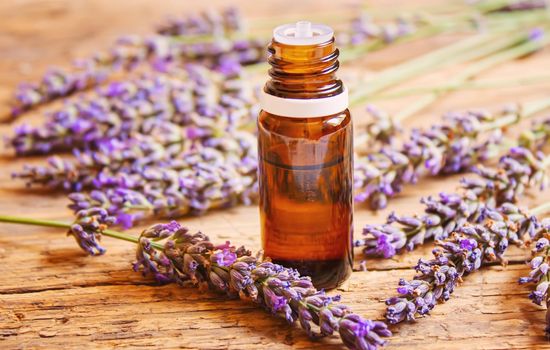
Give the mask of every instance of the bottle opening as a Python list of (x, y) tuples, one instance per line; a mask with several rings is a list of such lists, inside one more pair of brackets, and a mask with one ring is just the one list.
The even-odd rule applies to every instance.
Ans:
[(320, 24), (314, 24), (308, 21), (300, 21), (294, 24), (287, 24), (279, 26), (274, 29), (273, 36), (274, 40), (280, 43), (288, 45), (315, 45), (324, 43), (329, 41), (333, 38), (334, 32), (332, 28), (328, 26)]

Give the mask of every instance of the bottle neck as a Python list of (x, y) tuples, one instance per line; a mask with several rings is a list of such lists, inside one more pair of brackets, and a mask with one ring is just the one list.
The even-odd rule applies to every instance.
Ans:
[(339, 67), (338, 54), (333, 37), (331, 41), (316, 45), (288, 45), (272, 41), (268, 48), (270, 55), (268, 61), (272, 67), (269, 71), (270, 79), (266, 84), (264, 90), (267, 94), (283, 98), (300, 99), (317, 99), (340, 95), (344, 90), (343, 84), (336, 76), (336, 72)]

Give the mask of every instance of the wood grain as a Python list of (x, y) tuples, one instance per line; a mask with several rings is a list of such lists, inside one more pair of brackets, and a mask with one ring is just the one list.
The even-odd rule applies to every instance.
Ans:
[[(193, 289), (174, 286), (158, 286), (130, 269), (134, 249), (128, 243), (105, 239), (108, 255), (95, 258), (85, 256), (61, 230), (1, 224), (0, 229), (0, 349), (107, 348), (260, 349), (342, 349), (338, 337), (332, 337), (318, 341), (310, 341), (299, 328), (290, 326), (249, 304)], [(121, 33), (145, 33), (165, 16), (191, 12), (204, 6), (198, 2), (127, 0), (110, 1), (22, 0), (0, 2), (0, 112), (5, 112), (10, 94), (17, 82), (37, 78), (51, 64), (67, 65), (72, 58), (84, 56), (106, 46)], [(528, 252), (513, 248), (509, 253), (510, 264), (507, 268), (492, 266), (468, 277), (446, 304), (438, 306), (429, 317), (393, 328), (395, 334), (388, 349), (534, 349), (550, 348), (550, 344), (543, 335), (544, 311), (527, 300), (528, 289), (515, 282), (529, 270), (524, 264)], [(429, 257), (431, 248), (430, 244), (416, 251), (390, 260), (368, 260), (368, 272), (356, 272), (339, 292), (355, 311), (367, 317), (381, 318), (385, 309), (383, 300), (394, 293), (398, 278), (413, 276), (412, 266), (419, 257)], [(8, 150), (2, 149), (0, 161), (0, 213), (70, 221), (71, 217), (64, 195), (46, 190), (27, 190), (21, 183), (10, 179), (10, 173), (21, 168), (24, 162), (42, 162), (41, 158), (15, 159)], [(536, 85), (504, 87), (490, 90), (456, 92), (442, 98), (428, 109), (404, 122), (405, 127), (428, 125), (437, 121), (442, 112), (470, 107), (494, 108), (506, 103), (529, 101), (549, 95), (550, 81)], [(255, 250), (259, 248), (259, 225), (257, 207), (239, 207), (181, 220), (193, 230), (202, 230), (216, 240), (230, 240)], [(452, 35), (395, 46), (367, 56), (342, 68), (341, 76), (348, 80), (358, 76), (369, 78), (375, 71), (455, 40)], [(442, 178), (423, 179), (416, 185), (410, 186), (382, 212), (373, 213), (360, 206), (356, 207), (355, 230), (360, 233), (363, 224), (381, 222), (391, 209), (405, 214), (419, 211), (419, 197), (455, 188), (460, 175)], [(347, 9), (336, 2), (282, 0), (270, 2), (235, 1), (250, 19)], [(549, 70), (550, 52), (546, 50), (533, 56), (496, 67), (481, 75), (479, 79), (530, 76)], [(441, 83), (463, 67), (456, 66), (406, 83), (400, 87)], [(415, 2), (378, 1), (374, 7), (379, 12), (400, 6), (408, 9), (426, 1)], [(413, 97), (380, 102), (380, 106), (394, 112), (414, 101)], [(549, 201), (549, 191), (530, 195), (522, 202), (527, 206)], [(353, 111), (357, 126), (365, 122), (362, 107)], [(9, 135), (16, 124), (0, 126), (0, 134)], [(39, 113), (33, 113), (22, 120), (40, 120)], [(214, 8), (226, 3), (220, 0), (208, 3)], [(356, 251), (356, 265), (361, 260), (360, 251)]]

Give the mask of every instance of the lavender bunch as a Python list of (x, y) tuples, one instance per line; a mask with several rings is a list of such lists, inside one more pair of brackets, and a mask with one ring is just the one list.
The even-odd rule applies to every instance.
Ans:
[[(173, 20), (159, 27), (159, 34), (146, 36), (125, 36), (118, 39), (109, 51), (76, 61), (71, 69), (53, 68), (47, 71), (39, 82), (22, 84), (15, 90), (12, 112), (13, 117), (44, 103), (102, 84), (118, 72), (132, 71), (140, 67), (157, 72), (171, 72), (189, 63), (199, 63), (226, 74), (235, 74), (239, 72), (242, 64), (253, 64), (264, 60), (265, 42), (261, 40), (249, 39), (232, 39), (226, 36), (239, 26), (240, 19), (236, 10), (225, 10), (221, 15), (212, 14), (202, 16), (200, 20), (193, 16), (176, 24)], [(184, 38), (194, 37), (199, 34), (211, 37), (188, 43)], [(181, 32), (171, 36), (170, 31)], [(220, 28), (225, 29), (220, 34)]]
[(250, 122), (257, 110), (256, 105), (244, 86), (233, 77), (219, 74), (199, 66), (188, 65), (185, 70), (173, 75), (147, 75), (127, 81), (115, 82), (104, 88), (99, 89), (97, 94), (83, 100), (71, 102), (59, 109), (48, 114), (42, 125), (34, 127), (24, 124), (16, 128), (15, 135), (7, 141), (15, 150), (18, 155), (45, 153), (79, 147), (96, 148), (97, 144), (114, 138), (128, 139), (133, 133), (158, 134), (159, 141), (172, 142), (187, 138), (197, 138), (209, 136), (217, 130), (226, 131), (236, 126)]
[(545, 331), (547, 335), (550, 334), (550, 299), (548, 291), (550, 284), (549, 266), (550, 262), (550, 219), (546, 219), (542, 221), (541, 226), (533, 238), (532, 259), (528, 264), (531, 266), (531, 271), (528, 276), (519, 278), (519, 284), (526, 284), (528, 283), (536, 285), (534, 289), (529, 295), (529, 299), (534, 303), (538, 305), (546, 304), (547, 309), (546, 314), (546, 323)]
[(99, 207), (107, 209), (110, 215), (116, 216), (118, 224), (127, 228), (132, 226), (136, 221), (150, 216), (174, 218), (183, 216), (190, 213), (197, 215), (216, 208), (233, 206), (237, 203), (249, 204), (257, 198), (257, 187), (256, 158), (246, 155), (241, 158), (224, 157), (219, 151), (202, 149), (190, 151), (175, 161), (170, 161), (166, 167), (154, 165), (133, 173), (102, 174), (94, 179), (94, 188), (90, 192), (71, 193), (68, 198), (73, 202), (69, 207), (76, 212), (86, 208)]
[(542, 158), (542, 152), (534, 152), (519, 146), (510, 148), (508, 153), (500, 159), (497, 169), (480, 168), (478, 172), (479, 178), (467, 179), (461, 181), (459, 193), (440, 193), (438, 197), (430, 197), (424, 198), (420, 201), (425, 207), (423, 215), (401, 216), (391, 213), (385, 224), (377, 225), (366, 225), (363, 230), (364, 238), (356, 241), (355, 246), (364, 247), (363, 251), (366, 256), (377, 256), (389, 258), (405, 249), (410, 250), (430, 239), (442, 240), (467, 223), (482, 223), (486, 218), (486, 211), (510, 201), (516, 201), (526, 188), (537, 188), (542, 189), (546, 186), (548, 179), (546, 171), (550, 158)]
[(54, 188), (61, 188), (67, 191), (74, 190), (78, 191), (69, 195), (71, 203), (69, 207), (75, 211), (97, 207), (103, 208), (118, 219), (116, 223), (126, 228), (131, 227), (136, 221), (150, 216), (174, 218), (191, 213), (197, 215), (215, 208), (226, 207), (241, 203), (249, 204), (257, 199), (257, 166), (256, 141), (252, 134), (245, 132), (238, 132), (230, 137), (210, 138), (203, 144), (195, 144), (180, 150), (180, 146), (168, 148), (150, 141), (148, 137), (144, 136), (123, 142), (114, 142), (95, 152), (78, 152), (76, 162), (55, 157), (50, 158), (48, 166), (28, 166), (21, 172), (13, 176), (26, 179), (28, 185), (39, 184)]
[[(517, 122), (523, 117), (519, 109), (505, 108), (501, 113), (496, 114), (480, 111), (469, 111), (462, 113), (449, 113), (444, 116), (447, 122), (440, 125), (435, 125), (427, 130), (415, 129), (399, 151), (389, 147), (385, 147), (378, 152), (367, 155), (356, 160), (355, 187), (358, 193), (355, 198), (358, 202), (368, 201), (369, 206), (373, 209), (382, 209), (386, 207), (388, 199), (401, 191), (402, 187), (408, 183), (416, 183), (420, 175), (424, 172), (434, 175), (456, 173), (468, 170), (474, 165), (489, 158), (493, 155), (495, 145), (500, 142), (500, 134), (503, 128)], [(487, 138), (482, 136), (489, 131), (493, 131)]]
[(413, 280), (408, 281), (401, 278), (397, 291), (399, 296), (390, 298), (386, 301), (387, 307), (386, 318), (389, 323), (394, 324), (404, 321), (413, 321), (416, 317), (428, 314), (437, 304), (448, 300), (456, 287), (464, 277), (476, 271), (484, 265), (496, 262), (507, 264), (504, 255), (509, 245), (514, 244), (520, 246), (524, 244), (524, 240), (533, 236), (540, 226), (535, 216), (531, 216), (510, 203), (505, 203), (497, 210), (489, 209), (485, 210), (486, 220), (481, 224), (466, 224), (460, 227), (444, 240), (436, 242), (436, 247), (433, 251), (434, 258), (430, 260), (420, 259), (415, 267), (417, 273)]

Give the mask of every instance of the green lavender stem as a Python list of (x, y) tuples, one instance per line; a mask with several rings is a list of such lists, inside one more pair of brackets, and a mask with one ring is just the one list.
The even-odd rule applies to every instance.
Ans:
[[(492, 68), (499, 64), (520, 58), (537, 51), (550, 43), (550, 38), (546, 37), (539, 40), (533, 41), (529, 37), (524, 35), (518, 42), (516, 40), (516, 45), (504, 51), (497, 53), (477, 62), (458, 73), (451, 81), (451, 85), (459, 85), (474, 77), (484, 71)], [(397, 121), (405, 119), (417, 113), (433, 103), (446, 92), (433, 93), (417, 100), (412, 104), (398, 112), (393, 118)], [(515, 41), (514, 37), (511, 42)]]
[(350, 104), (355, 104), (362, 103), (371, 96), (403, 81), (434, 69), (453, 64), (460, 63), (481, 58), (507, 48), (518, 43), (519, 40), (525, 40), (525, 33), (520, 35), (513, 35), (504, 37), (499, 39), (497, 35), (493, 34), (480, 34), (460, 41), (456, 43), (428, 53), (415, 59), (387, 69), (382, 71), (375, 76), (375, 78), (366, 84), (366, 88), (359, 90), (350, 96)]
[(547, 202), (542, 204), (530, 210), (529, 209), (529, 213), (535, 216), (539, 216), (543, 214), (550, 213), (550, 201)]
[[(72, 224), (63, 222), (51, 220), (28, 218), (6, 215), (0, 215), (0, 222), (28, 225), (45, 227), (49, 227), (70, 229)], [(136, 244), (138, 243), (138, 238), (124, 233), (112, 230), (104, 230), (100, 232), (106, 236), (117, 239), (122, 240)], [(158, 243), (152, 242), (153, 246), (157, 249), (163, 249), (163, 245)]]
[(438, 94), (461, 90), (477, 90), (510, 87), (524, 86), (544, 83), (550, 81), (550, 74), (540, 74), (535, 76), (522, 77), (509, 79), (487, 79), (475, 81), (466, 81), (458, 83), (451, 82), (433, 86), (426, 86), (402, 89), (389, 93), (378, 94), (370, 97), (371, 100), (382, 100), (413, 96), (429, 93), (434, 93)]

